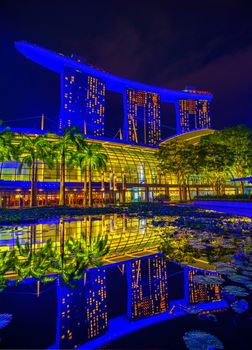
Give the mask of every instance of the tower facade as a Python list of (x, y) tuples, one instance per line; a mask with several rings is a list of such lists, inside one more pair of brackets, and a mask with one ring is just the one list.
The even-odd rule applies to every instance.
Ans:
[(57, 286), (58, 308), (57, 334), (56, 339), (57, 347), (61, 349), (72, 349), (81, 345), (91, 339), (104, 333), (107, 329), (108, 324), (107, 303), (106, 280), (106, 273), (105, 269), (94, 269), (86, 272), (86, 278), (83, 284), (83, 279), (75, 282), (75, 288), (72, 288), (66, 285), (60, 286), (62, 285)]
[(147, 258), (137, 259), (128, 263), (127, 266), (128, 299), (128, 317), (131, 319), (139, 319), (167, 311), (168, 307), (168, 284), (166, 264), (165, 258), (160, 255), (156, 255)]
[(201, 303), (212, 302), (221, 300), (221, 286), (216, 284), (200, 284), (193, 281), (193, 276), (198, 275), (216, 275), (216, 273), (211, 271), (206, 272), (200, 269), (189, 267), (184, 267), (185, 286), (186, 298), (188, 302), (193, 304), (196, 303)]
[(161, 139), (160, 106), (160, 97), (157, 93), (153, 93), (145, 91), (130, 89), (126, 89), (126, 100), (124, 103), (125, 112), (124, 121), (124, 133), (126, 140), (133, 142), (146, 144), (150, 145), (154, 145), (158, 144)]
[(183, 133), (198, 129), (211, 128), (210, 104), (209, 100), (197, 99), (197, 94), (209, 94), (208, 92), (204, 91), (190, 90), (192, 89), (187, 89), (183, 91), (185, 92), (195, 94), (196, 99), (192, 99), (188, 98), (179, 100), (179, 116), (180, 132)]
[(59, 129), (66, 127), (75, 126), (79, 127), (84, 133), (93, 136), (104, 136), (105, 102), (105, 83), (101, 80), (95, 77), (87, 75), (77, 70), (71, 68), (65, 67), (61, 75), (61, 106), (59, 122)]

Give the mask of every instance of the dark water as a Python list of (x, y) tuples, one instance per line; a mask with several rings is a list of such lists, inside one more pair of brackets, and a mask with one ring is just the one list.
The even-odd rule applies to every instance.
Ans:
[[(122, 274), (122, 264), (99, 269), (94, 269), (87, 273), (84, 286), (83, 280), (76, 282), (75, 288), (69, 288), (58, 281), (46, 285), (40, 284), (39, 294), (37, 282), (27, 281), (16, 287), (10, 287), (0, 294), (0, 313), (8, 313), (13, 315), (12, 322), (0, 331), (1, 337), (0, 345), (2, 349), (19, 348), (23, 349), (62, 348), (73, 348), (81, 345), (91, 340), (93, 336), (90, 332), (93, 328), (97, 332), (98, 337), (104, 335), (109, 329), (110, 321), (119, 316), (127, 315), (130, 322), (136, 323), (148, 316), (155, 318), (155, 314), (163, 313), (160, 300), (151, 309), (150, 304), (143, 306), (144, 299), (151, 302), (161, 294), (165, 292), (165, 287), (168, 286), (168, 297), (169, 303), (177, 299), (186, 299), (186, 294), (193, 295), (201, 302), (205, 299), (211, 303), (218, 298), (218, 289), (215, 294), (210, 294), (211, 285), (205, 288), (194, 285), (186, 285), (185, 271), (178, 265), (168, 263), (163, 264), (162, 259), (158, 254), (140, 259), (135, 259), (134, 263), (141, 261), (139, 275), (138, 286), (131, 286), (134, 276), (132, 272), (133, 261), (129, 262)], [(224, 312), (216, 312), (217, 321), (202, 320), (196, 315), (188, 315), (159, 323), (130, 334), (114, 341), (103, 344), (102, 348), (120, 349), (134, 348), (148, 349), (184, 349), (183, 336), (186, 331), (197, 329), (212, 333), (222, 341), (226, 349), (251, 349), (252, 341), (252, 320), (250, 311), (239, 316), (229, 309)], [(163, 273), (166, 269), (167, 276), (161, 276), (161, 282), (148, 276), (150, 272), (156, 270)], [(69, 311), (70, 319), (62, 318), (62, 313)], [(73, 334), (68, 340), (66, 336), (68, 329)], [(138, 302), (138, 312), (134, 311), (134, 305)], [(251, 296), (248, 300), (251, 308)], [(63, 299), (67, 299), (66, 303), (62, 304)], [(105, 290), (103, 301), (101, 295)], [(87, 317), (93, 313), (93, 317)], [(120, 323), (117, 327), (120, 331)], [(130, 305), (133, 310), (129, 310)], [(198, 273), (202, 273), (199, 269)]]
[(208, 321), (199, 321), (195, 316), (187, 316), (154, 325), (144, 329), (127, 337), (124, 337), (107, 345), (107, 348), (116, 349), (169, 349), (173, 350), (180, 349), (186, 349), (183, 340), (183, 336), (185, 332), (196, 329), (208, 332), (218, 337), (224, 345), (225, 349), (244, 349), (251, 350), (252, 346), (252, 336), (251, 332), (252, 326), (252, 319), (246, 315), (240, 315), (235, 321), (234, 313), (230, 311), (224, 313), (218, 314), (218, 322)]

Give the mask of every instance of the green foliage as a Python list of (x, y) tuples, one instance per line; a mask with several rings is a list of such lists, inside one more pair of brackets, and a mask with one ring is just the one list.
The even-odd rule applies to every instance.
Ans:
[(167, 258), (168, 260), (177, 262), (183, 264), (193, 263), (195, 259), (195, 258), (199, 257), (197, 251), (192, 249), (189, 245), (189, 238), (193, 236), (189, 235), (179, 235), (175, 236), (168, 231), (167, 232), (164, 228), (161, 232), (161, 243), (159, 247), (159, 251), (163, 252)]
[[(233, 128), (229, 128), (219, 131), (215, 131), (212, 135), (203, 136), (200, 140), (199, 144), (193, 145), (183, 141), (175, 140), (171, 141), (167, 144), (161, 146), (157, 155), (159, 160), (160, 171), (176, 176), (179, 186), (189, 186), (190, 178), (196, 175), (200, 175), (201, 182), (211, 184), (213, 188), (215, 195), (219, 196), (224, 193), (225, 182), (231, 178), (236, 177), (244, 177), (250, 175), (252, 171), (252, 130), (242, 126), (237, 126)], [(244, 193), (244, 185), (241, 181), (241, 193)]]
[[(202, 155), (198, 147), (184, 141), (174, 140), (168, 144), (160, 146), (157, 156), (159, 160), (159, 165), (161, 172), (168, 174), (177, 176), (177, 181), (180, 188), (180, 198), (181, 200), (185, 199), (182, 191), (181, 190), (183, 186), (184, 188), (189, 187), (190, 177), (198, 174), (202, 165)], [(190, 190), (189, 193), (189, 200), (190, 198)]]
[(70, 237), (65, 243), (63, 249), (59, 251), (54, 243), (49, 239), (40, 249), (33, 251), (32, 247), (29, 243), (21, 244), (19, 238), (17, 238), (15, 250), (0, 253), (0, 291), (8, 286), (8, 280), (6, 276), (7, 272), (12, 272), (17, 275), (16, 284), (20, 283), (26, 278), (31, 277), (44, 283), (49, 283), (61, 277), (65, 284), (71, 285), (73, 281), (81, 279), (87, 268), (102, 266), (104, 257), (109, 253), (108, 240), (107, 236), (103, 237), (99, 234), (97, 237), (87, 238), (83, 233), (80, 240)]
[(71, 157), (73, 153), (73, 151), (77, 151), (78, 147), (85, 144), (84, 136), (81, 133), (80, 129), (76, 127), (71, 127), (69, 128), (64, 128), (61, 135), (59, 136), (55, 134), (51, 133), (46, 133), (46, 137), (53, 139), (52, 144), (52, 148), (55, 154), (54, 162), (59, 162), (60, 166), (60, 192), (59, 205), (64, 205), (64, 207), (66, 203), (65, 192), (65, 174), (67, 159)]
[(170, 201), (171, 199), (169, 195), (165, 194), (159, 194), (154, 198), (157, 200), (162, 200), (160, 201), (165, 200)]

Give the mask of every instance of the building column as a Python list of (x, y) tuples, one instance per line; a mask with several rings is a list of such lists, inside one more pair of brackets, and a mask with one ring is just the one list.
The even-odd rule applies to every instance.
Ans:
[(168, 184), (165, 188), (165, 194), (168, 196), (170, 196), (170, 191), (169, 186)]
[(127, 98), (127, 92), (126, 89), (123, 93), (123, 103), (124, 115), (124, 119), (123, 136), (123, 140), (128, 141), (129, 136), (128, 133), (128, 115)]
[(176, 122), (176, 130), (177, 134), (181, 134), (182, 133), (181, 128), (180, 113), (180, 111), (179, 100), (176, 100), (174, 104), (175, 108)]
[(146, 186), (145, 189), (145, 198), (148, 203), (149, 201), (149, 186)]

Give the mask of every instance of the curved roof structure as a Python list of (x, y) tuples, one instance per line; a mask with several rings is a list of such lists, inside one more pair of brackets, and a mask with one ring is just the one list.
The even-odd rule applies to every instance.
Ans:
[(86, 63), (68, 56), (48, 50), (39, 46), (23, 41), (19, 41), (15, 43), (16, 49), (26, 57), (31, 60), (59, 74), (62, 72), (64, 67), (69, 67), (79, 71), (103, 80), (106, 84), (106, 89), (112, 91), (119, 93), (123, 93), (126, 89), (130, 88), (138, 90), (142, 90), (159, 94), (162, 102), (173, 102), (179, 99), (199, 99), (211, 101), (212, 99), (212, 94), (206, 92), (201, 93), (193, 92), (179, 91), (161, 88), (144, 84), (113, 75), (91, 66)]
[(216, 131), (213, 129), (206, 129), (208, 128), (204, 129), (196, 130), (181, 134), (170, 137), (160, 142), (160, 145), (168, 144), (172, 141), (184, 141), (188, 142), (192, 144), (197, 144), (200, 140), (201, 137), (209, 135), (214, 133)]

